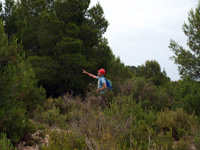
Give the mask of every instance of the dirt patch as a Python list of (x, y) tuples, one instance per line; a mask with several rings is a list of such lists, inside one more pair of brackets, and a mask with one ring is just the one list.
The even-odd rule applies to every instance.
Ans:
[(38, 131), (34, 133), (35, 134), (30, 135), (29, 140), (20, 142), (17, 146), (18, 150), (40, 150), (43, 145), (48, 144), (49, 139), (49, 135), (47, 133), (45, 136), (44, 131)]

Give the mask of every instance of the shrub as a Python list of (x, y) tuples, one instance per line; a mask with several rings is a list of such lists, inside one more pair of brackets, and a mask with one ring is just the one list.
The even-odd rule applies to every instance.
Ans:
[[(198, 118), (192, 115), (188, 115), (183, 109), (178, 109), (174, 111), (167, 109), (160, 112), (156, 112), (152, 110), (147, 110), (142, 108), (141, 103), (137, 103), (130, 97), (117, 97), (114, 102), (110, 104), (110, 108), (106, 108), (104, 111), (105, 118), (113, 121), (107, 126), (110, 130), (114, 130), (109, 134), (113, 135), (117, 134), (119, 138), (118, 139), (114, 136), (115, 140), (118, 140), (119, 145), (123, 148), (144, 149), (153, 149), (157, 150), (164, 149), (162, 150), (169, 149), (173, 149), (175, 146), (174, 141), (181, 140), (176, 144), (178, 148), (184, 147), (182, 142), (186, 136), (190, 136), (194, 141), (195, 132), (195, 128), (199, 129)], [(190, 140), (189, 138), (185, 144), (186, 148)], [(121, 140), (119, 143), (119, 139)]]
[(199, 110), (200, 104), (200, 96), (199, 91), (200, 85), (198, 81), (195, 81), (189, 78), (186, 78), (185, 80), (179, 81), (175, 83), (173, 88), (171, 87), (173, 90), (172, 95), (174, 99), (174, 103), (176, 108), (182, 108), (186, 111), (191, 114), (194, 113), (198, 116), (200, 116), (200, 108)]
[(140, 102), (138, 104), (131, 98), (133, 97), (117, 97), (114, 101), (114, 102), (110, 104), (110, 108), (105, 109), (104, 111), (105, 117), (106, 115), (107, 120), (112, 120), (112, 122), (110, 122), (109, 127), (113, 130), (115, 130), (111, 133), (118, 136), (118, 143), (120, 143), (121, 148), (125, 147), (139, 149), (139, 148), (143, 149), (147, 149), (149, 136), (149, 133), (153, 133), (154, 132), (150, 129), (152, 128), (155, 121), (156, 117), (153, 111), (148, 111), (143, 109)]
[(109, 107), (109, 105), (113, 100), (114, 96), (114, 92), (111, 90), (106, 91), (104, 94), (95, 93), (97, 92), (93, 93), (95, 92), (89, 92), (87, 93), (87, 97), (85, 99), (86, 101), (90, 106), (91, 107), (95, 109), (98, 109), (96, 108), (101, 107), (103, 109), (107, 107)]
[(191, 149), (192, 141), (188, 136), (182, 138), (175, 144), (174, 149), (175, 150), (187, 150)]
[[(195, 130), (199, 130), (198, 118), (193, 115), (189, 115), (182, 109), (178, 109), (174, 111), (167, 109), (160, 111), (155, 110), (150, 107), (147, 109), (143, 108), (144, 104), (141, 100), (137, 101), (133, 99), (133, 95), (127, 96), (119, 96), (110, 98), (110, 103), (104, 107), (99, 107), (98, 99), (94, 96), (87, 96), (84, 101), (77, 97), (73, 97), (68, 94), (63, 97), (55, 99), (49, 98), (44, 105), (44, 108), (38, 107), (38, 111), (39, 117), (43, 116), (41, 123), (45, 117), (48, 124), (55, 124), (56, 121), (55, 116), (59, 119), (61, 115), (67, 116), (67, 121), (63, 121), (67, 123), (67, 131), (59, 130), (55, 131), (56, 136), (52, 136), (51, 144), (48, 147), (47, 145), (43, 148), (50, 149), (59, 149), (63, 148), (70, 149), (76, 148), (77, 149), (143, 149), (166, 150), (179, 149), (190, 146), (195, 137), (197, 145), (199, 138), (199, 134), (197, 134)], [(75, 146), (81, 141), (83, 147), (79, 147)], [(65, 140), (58, 140), (62, 137)], [(49, 122), (47, 121), (54, 121), (53, 123)], [(186, 143), (182, 142), (186, 139)], [(59, 111), (62, 110), (62, 113)], [(51, 114), (54, 113), (54, 116)]]
[(100, 134), (98, 138), (96, 137), (98, 136), (93, 136), (96, 134), (89, 132), (90, 133), (86, 136), (86, 140), (87, 146), (89, 149), (100, 149), (104, 150), (105, 149), (116, 150), (120, 149), (120, 145), (119, 138), (114, 134), (111, 133), (113, 132), (109, 130), (109, 126), (107, 129), (102, 129)]
[(148, 149), (161, 150), (172, 150), (173, 148), (173, 140), (174, 140), (172, 136), (172, 130), (168, 131), (167, 130), (164, 134), (162, 131), (155, 136), (150, 139), (152, 137), (149, 137), (148, 145)]
[(171, 111), (167, 109), (167, 110), (159, 112), (158, 115), (157, 121), (156, 122), (158, 129), (165, 133), (171, 130), (172, 130), (172, 135), (175, 140), (177, 140), (184, 136), (184, 135), (191, 134), (189, 135), (194, 135), (194, 127), (198, 127), (198, 122), (197, 117), (190, 115), (189, 115), (182, 109), (178, 109), (175, 111)]
[(75, 97), (71, 94), (68, 93), (62, 96), (63, 97), (53, 98), (51, 97), (47, 99), (47, 100), (44, 104), (43, 106), (44, 110), (49, 110), (54, 108), (52, 107), (55, 107), (59, 109), (61, 114), (66, 114), (75, 109), (79, 109), (83, 108), (84, 109), (88, 106), (83, 103), (82, 104), (82, 99), (78, 96)]
[(43, 150), (75, 150), (73, 149), (81, 150), (86, 149), (86, 142), (84, 136), (78, 136), (73, 133), (69, 131), (65, 131), (59, 130), (61, 131), (49, 131), (48, 133), (50, 138), (48, 144), (42, 147)]
[(122, 86), (120, 95), (126, 96), (130, 96), (130, 94), (137, 103), (141, 101), (142, 108), (149, 108), (147, 109), (154, 108), (160, 110), (167, 107), (170, 107), (170, 101), (169, 97), (166, 92), (166, 91), (162, 89), (157, 87), (150, 82), (145, 79), (141, 77), (133, 77), (133, 78), (125, 82)]
[(89, 107), (89, 103), (85, 102), (82, 102), (82, 99), (79, 97), (73, 97), (72, 95), (68, 94), (67, 94), (62, 97), (56, 98), (55, 99), (51, 98), (47, 99), (43, 106), (38, 106), (35, 112), (35, 120), (41, 123), (45, 123), (49, 125), (50, 126), (55, 125), (60, 127), (62, 128), (67, 126), (63, 125), (68, 122), (78, 121), (83, 117), (81, 116), (86, 116), (89, 114), (91, 114), (91, 112), (93, 109)]
[(199, 145), (200, 141), (200, 128), (195, 128), (194, 133), (195, 131), (195, 134), (194, 143), (197, 149), (200, 149), (200, 143)]
[(13, 148), (13, 146), (11, 142), (11, 140), (6, 138), (6, 134), (4, 133), (0, 133), (0, 149), (3, 150), (18, 150), (15, 148)]
[(60, 114), (59, 108), (54, 107), (48, 110), (44, 111), (42, 107), (40, 106), (38, 106), (36, 112), (35, 116), (35, 120), (41, 122), (39, 123), (44, 123), (49, 125), (50, 126), (66, 127), (65, 122), (66, 124), (67, 116), (65, 115)]

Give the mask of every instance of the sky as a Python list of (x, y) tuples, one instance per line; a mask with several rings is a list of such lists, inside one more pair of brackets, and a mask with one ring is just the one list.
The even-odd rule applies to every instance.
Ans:
[(187, 23), (188, 14), (191, 9), (195, 9), (198, 3), (198, 0), (91, 0), (90, 8), (99, 2), (104, 10), (104, 17), (109, 21), (109, 26), (104, 36), (108, 41), (109, 45), (112, 50), (114, 55), (117, 57), (119, 56), (121, 61), (126, 65), (133, 66), (144, 65), (147, 60), (155, 60), (159, 63), (161, 67), (161, 71), (165, 70), (168, 76), (172, 81), (176, 81), (180, 79), (178, 71), (178, 67), (171, 58), (174, 54), (169, 48), (170, 41), (171, 39), (177, 42), (185, 48), (188, 49), (187, 44), (187, 36), (185, 36), (183, 32), (182, 27), (185, 21)]

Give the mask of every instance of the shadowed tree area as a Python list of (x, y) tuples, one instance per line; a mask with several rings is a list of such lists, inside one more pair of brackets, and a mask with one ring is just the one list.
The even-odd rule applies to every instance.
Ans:
[(22, 44), (28, 60), (32, 65), (40, 84), (46, 89), (48, 98), (50, 96), (56, 97), (65, 93), (73, 91), (77, 95), (84, 95), (85, 91), (87, 90), (88, 82), (81, 73), (83, 68), (88, 68), (90, 72), (96, 72), (99, 68), (104, 67), (107, 71), (111, 67), (109, 63), (113, 60), (113, 55), (106, 39), (102, 35), (106, 32), (108, 25), (108, 21), (105, 19), (103, 9), (99, 3), (89, 9), (90, 0), (81, 0), (49, 1), (41, 0), (31, 1), (23, 0), (16, 2), (12, 0), (6, 0), (2, 14), (3, 21), (5, 25), (5, 30), (9, 38), (14, 34)]
[(35, 74), (29, 62), (25, 61), (25, 55), (21, 45), (17, 43), (16, 39), (14, 37), (8, 41), (6, 34), (5, 34), (2, 21), (0, 23), (0, 84), (0, 119), (1, 117), (0, 124), (0, 132), (5, 132), (10, 139), (14, 142), (18, 142), (23, 135), (25, 134), (28, 129), (30, 124), (28, 119), (31, 115), (35, 109), (38, 104), (42, 104), (45, 100), (45, 91), (42, 87), (38, 88), (37, 81), (35, 77)]

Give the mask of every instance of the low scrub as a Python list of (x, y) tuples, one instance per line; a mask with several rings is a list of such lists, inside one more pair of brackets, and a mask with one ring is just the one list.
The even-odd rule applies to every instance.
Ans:
[[(171, 110), (169, 109), (163, 109), (161, 112), (150, 107), (148, 109), (143, 107), (143, 103), (134, 99), (133, 96), (120, 96), (114, 97), (107, 106), (103, 106), (99, 103), (95, 103), (99, 100), (97, 96), (89, 96), (83, 101), (77, 97), (72, 97), (69, 95), (64, 95), (66, 96), (55, 99), (49, 98), (42, 109), (37, 109), (35, 116), (39, 122), (48, 124), (50, 127), (54, 125), (58, 127), (48, 131), (49, 137), (50, 135), (49, 143), (42, 148), (46, 150), (55, 149), (103, 149), (101, 150), (108, 149), (118, 150), (125, 149), (139, 149), (144, 150), (148, 149), (161, 150), (173, 150), (186, 149), (191, 146), (198, 147), (200, 129), (199, 126), (198, 117), (188, 114), (182, 109)], [(61, 126), (62, 122), (64, 126)]]
[(132, 97), (137, 103), (140, 102), (141, 102), (142, 109), (143, 108), (149, 108), (147, 109), (153, 108), (159, 110), (163, 110), (161, 109), (171, 107), (171, 99), (168, 95), (166, 91), (156, 86), (151, 82), (141, 77), (133, 77), (133, 78), (126, 81), (121, 87), (121, 91), (119, 95), (126, 96), (132, 96)]
[(157, 121), (156, 121), (158, 128), (158, 130), (162, 130), (164, 132), (172, 130), (173, 139), (178, 140), (184, 136), (189, 134), (192, 136), (194, 136), (195, 130), (194, 132), (195, 127), (198, 127), (198, 118), (192, 115), (188, 115), (183, 109), (177, 109), (176, 111), (172, 111), (167, 109), (167, 110), (159, 112), (158, 113)]
[(16, 150), (18, 149), (14, 148), (12, 144), (10, 139), (7, 139), (6, 134), (4, 133), (0, 133), (0, 149), (3, 150)]
[(42, 148), (42, 150), (72, 150), (77, 149), (83, 150), (81, 149), (86, 149), (86, 144), (85, 137), (83, 136), (78, 136), (73, 133), (69, 131), (57, 130), (53, 131), (48, 131), (49, 137), (49, 139), (48, 144), (44, 145)]

